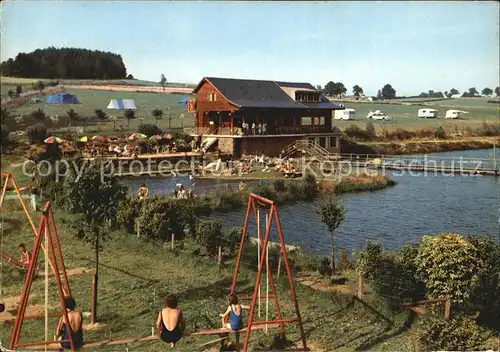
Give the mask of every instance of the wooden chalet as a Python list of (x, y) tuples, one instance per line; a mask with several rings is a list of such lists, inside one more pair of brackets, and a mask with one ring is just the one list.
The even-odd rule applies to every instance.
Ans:
[(202, 135), (203, 140), (216, 146), (221, 152), (239, 156), (243, 154), (265, 154), (269, 156), (279, 155), (286, 146), (300, 139), (312, 141), (332, 153), (340, 153), (340, 137), (338, 133), (333, 132), (332, 125), (333, 110), (344, 109), (344, 105), (331, 103), (323, 94), (308, 83), (300, 83), (204, 77), (195, 88), (196, 100), (194, 106), (196, 113), (196, 135)]

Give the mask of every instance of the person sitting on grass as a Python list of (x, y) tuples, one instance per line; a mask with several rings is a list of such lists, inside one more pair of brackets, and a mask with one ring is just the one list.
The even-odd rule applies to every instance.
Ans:
[(73, 297), (69, 296), (64, 299), (64, 300), (70, 327), (66, 326), (63, 315), (60, 319), (56, 329), (56, 335), (59, 337), (58, 340), (66, 341), (68, 342), (60, 342), (61, 347), (64, 349), (71, 349), (70, 334), (73, 341), (73, 345), (76, 350), (80, 350), (84, 344), (83, 335), (82, 323), (83, 323), (82, 313), (75, 311), (76, 306), (76, 302)]
[(159, 312), (156, 324), (158, 337), (166, 343), (169, 343), (172, 349), (178, 341), (182, 338), (186, 325), (183, 315), (181, 310), (177, 308), (177, 298), (173, 294), (169, 294), (166, 298), (165, 307)]
[(250, 309), (249, 306), (239, 304), (237, 295), (235, 293), (231, 293), (228, 297), (228, 306), (227, 310), (223, 313), (219, 315), (222, 319), (222, 329), (226, 328), (236, 332), (236, 344), (239, 345), (239, 332), (237, 332), (243, 328), (242, 309)]
[(20, 262), (24, 267), (28, 267), (30, 263), (31, 259), (31, 255), (29, 251), (28, 251), (23, 243), (22, 242), (19, 246), (19, 247), (21, 251), (21, 255)]

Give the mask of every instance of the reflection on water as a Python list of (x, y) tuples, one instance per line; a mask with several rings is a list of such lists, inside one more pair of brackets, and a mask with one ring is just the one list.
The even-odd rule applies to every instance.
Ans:
[[(433, 174), (412, 176), (398, 172), (386, 173), (398, 183), (394, 187), (372, 193), (346, 194), (342, 198), (348, 209), (345, 220), (335, 234), (337, 247), (352, 250), (361, 249), (367, 240), (380, 242), (387, 248), (398, 248), (407, 243), (418, 242), (423, 235), (447, 232), (456, 232), (466, 235), (489, 234), (497, 238), (499, 233), (500, 178), (488, 176), (470, 176)], [(306, 250), (328, 255), (329, 241), (329, 234), (316, 212), (317, 206), (315, 202), (301, 202), (279, 206), (279, 212), (284, 233), (287, 243), (301, 244)], [(170, 194), (176, 185), (180, 180), (186, 186), (193, 182), (186, 178), (146, 179), (152, 194)], [(221, 220), (225, 226), (242, 226), (246, 209), (240, 209), (234, 212), (213, 215), (212, 217)], [(430, 155), (481, 158), (487, 158), (493, 150), (473, 151), (428, 154)], [(212, 180), (195, 180), (195, 190), (199, 194), (212, 188), (218, 183)], [(135, 194), (144, 178), (133, 178), (124, 181)], [(249, 230), (255, 234), (255, 225)], [(224, 184), (219, 182), (220, 188)], [(237, 185), (237, 181), (232, 184)]]

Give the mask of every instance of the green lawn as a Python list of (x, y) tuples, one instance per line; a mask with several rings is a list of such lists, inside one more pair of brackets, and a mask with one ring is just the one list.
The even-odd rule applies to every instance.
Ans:
[[(398, 128), (410, 129), (429, 128), (436, 128), (442, 125), (446, 130), (451, 130), (468, 126), (476, 126), (484, 121), (498, 122), (500, 118), (500, 108), (497, 104), (487, 103), (486, 99), (453, 99), (447, 100), (428, 102), (426, 106), (414, 105), (389, 104), (370, 102), (365, 103), (347, 102), (344, 103), (347, 108), (352, 108), (356, 109), (356, 120), (352, 121), (334, 120), (334, 124), (338, 126), (342, 129), (353, 123), (357, 125), (364, 126), (369, 121), (366, 117), (370, 111), (380, 110), (394, 119), (390, 121), (373, 121), (375, 125), (380, 127), (384, 125), (389, 129)], [(438, 109), (440, 118), (434, 119), (424, 119), (418, 118), (418, 110), (427, 106)], [(464, 119), (456, 120), (444, 119), (447, 109), (460, 109), (469, 112)]]
[[(171, 114), (172, 118), (170, 122), (170, 128), (189, 127), (194, 125), (194, 119), (190, 113), (187, 113), (187, 104), (177, 104), (185, 95), (135, 92), (102, 91), (94, 90), (68, 89), (67, 91), (77, 96), (81, 104), (60, 105), (40, 103), (30, 104), (26, 104), (9, 110), (13, 116), (24, 115), (25, 120), (23, 124), (18, 125), (12, 120), (6, 125), (13, 130), (24, 130), (31, 124), (35, 122), (28, 114), (37, 109), (41, 109), (49, 116), (59, 115), (60, 121), (57, 127), (58, 132), (63, 133), (67, 132), (67, 117), (66, 112), (72, 108), (77, 112), (79, 116), (90, 116), (89, 125), (86, 133), (112, 133), (113, 123), (108, 121), (102, 122), (92, 118), (94, 114), (94, 109), (101, 109), (111, 116), (120, 117), (120, 121), (116, 122), (116, 126), (123, 125), (127, 131), (136, 131), (139, 124), (144, 123), (155, 123), (151, 115), (151, 111), (156, 108), (163, 110), (164, 114), (163, 118), (158, 121), (158, 125), (161, 129), (165, 130), (169, 128), (169, 120), (168, 115)], [(131, 121), (130, 127), (127, 127), (127, 121), (123, 116), (123, 111), (117, 110), (106, 110), (110, 99), (133, 99), (137, 107), (136, 119)], [(45, 122), (49, 129), (52, 129), (52, 125), (49, 119)], [(72, 126), (82, 125), (80, 121), (73, 121)], [(179, 116), (183, 113), (186, 115), (182, 120)]]
[[(162, 246), (122, 232), (114, 232), (111, 239), (105, 243), (101, 257), (98, 311), (98, 321), (107, 325), (101, 331), (85, 331), (86, 340), (101, 340), (149, 335), (156, 314), (168, 292), (177, 294), (190, 331), (196, 325), (198, 329), (218, 328), (220, 323), (219, 313), (226, 308), (226, 296), (229, 292), (234, 268), (234, 259), (229, 259), (221, 269), (192, 242), (179, 243), (173, 252), (169, 244)], [(307, 287), (297, 284), (297, 292), (308, 342), (313, 351), (387, 350), (410, 351), (411, 347), (410, 332), (404, 325), (411, 317), (406, 311), (396, 315), (389, 313), (384, 304), (374, 299), (367, 286), (366, 297), (362, 302), (347, 294), (315, 291)], [(93, 253), (89, 246), (73, 238), (68, 226), (75, 219), (57, 209), (56, 220), (68, 269), (77, 268), (93, 269)], [(31, 246), (33, 234), (17, 204), (7, 201), (4, 223), (4, 251), (16, 255), (18, 251), (17, 244), (23, 242)], [(90, 312), (92, 273), (70, 276), (72, 292), (81, 311)], [(255, 247), (246, 255), (238, 283), (238, 292), (246, 294), (251, 293), (255, 280)], [(4, 286), (3, 298), (18, 297), (21, 291), (23, 280), (23, 273), (7, 264), (4, 269)], [(25, 321), (20, 341), (32, 341), (43, 338), (43, 319)], [(293, 306), (285, 275), (282, 275), (277, 285), (283, 314), (288, 317), (292, 316)], [(176, 351), (215, 351), (197, 347), (203, 343), (214, 339), (218, 336), (184, 338), (176, 347)], [(30, 305), (44, 303), (44, 281), (42, 277), (33, 284)], [(262, 350), (259, 344), (268, 344), (273, 337), (262, 332), (254, 332), (251, 339), (252, 350)], [(135, 351), (165, 351), (165, 345), (159, 342), (130, 345)], [(54, 311), (58, 301), (53, 280), (50, 280), (50, 311)], [(1, 324), (0, 331), (1, 342), (8, 341), (13, 324)], [(287, 330), (289, 340), (299, 342), (298, 328), (291, 324)], [(50, 338), (56, 323), (55, 319), (50, 319)], [(270, 303), (269, 318), (276, 317)], [(103, 351), (118, 350), (103, 347)], [(277, 263), (271, 262), (275, 272)]]

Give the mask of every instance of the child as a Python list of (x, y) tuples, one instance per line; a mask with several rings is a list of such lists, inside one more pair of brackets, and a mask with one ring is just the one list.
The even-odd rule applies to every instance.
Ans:
[(224, 313), (219, 315), (222, 319), (222, 328), (232, 329), (230, 330), (236, 331), (236, 342), (238, 346), (239, 343), (239, 332), (237, 332), (243, 328), (242, 309), (250, 309), (249, 306), (239, 304), (237, 296), (235, 293), (231, 293), (228, 297), (228, 301), (229, 305), (227, 309)]

